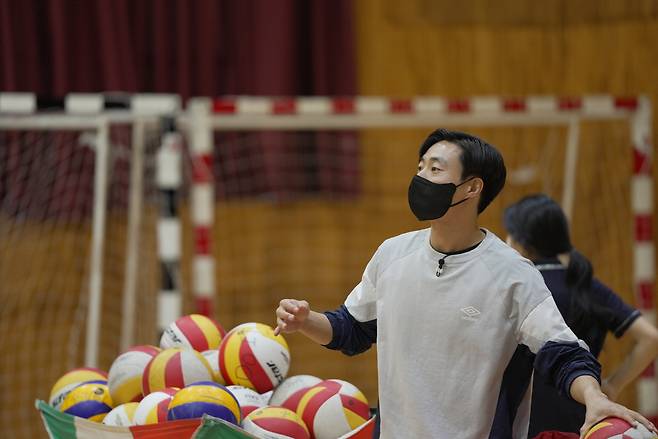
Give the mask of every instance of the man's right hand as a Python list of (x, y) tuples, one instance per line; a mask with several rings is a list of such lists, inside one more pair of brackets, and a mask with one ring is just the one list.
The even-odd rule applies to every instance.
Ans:
[(284, 299), (280, 301), (279, 306), (276, 311), (277, 322), (277, 326), (274, 331), (275, 336), (281, 333), (292, 333), (301, 329), (310, 312), (310, 307), (307, 301), (291, 299)]

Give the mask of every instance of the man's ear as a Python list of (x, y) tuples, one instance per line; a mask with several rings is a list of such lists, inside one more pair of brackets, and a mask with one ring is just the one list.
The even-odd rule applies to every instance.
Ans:
[(468, 184), (467, 189), (467, 194), (476, 196), (482, 193), (483, 187), (484, 187), (484, 183), (482, 179), (478, 177), (474, 177)]

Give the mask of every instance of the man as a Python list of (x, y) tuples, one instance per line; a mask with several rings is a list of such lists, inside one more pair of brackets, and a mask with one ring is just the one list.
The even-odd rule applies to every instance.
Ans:
[(642, 416), (608, 400), (599, 388), (600, 366), (564, 322), (538, 271), (531, 264), (490, 232), (478, 226), (478, 217), (504, 186), (506, 172), (502, 156), (494, 147), (469, 134), (436, 129), (420, 146), (418, 171), (409, 188), (409, 206), (419, 220), (430, 220), (430, 228), (405, 234), (386, 240), (378, 249), (367, 266), (360, 282), (337, 311), (319, 313), (311, 310), (307, 302), (284, 298), (276, 311), (278, 332), (301, 332), (316, 342), (351, 355), (364, 351), (375, 341), (378, 347), (379, 394), (382, 438), (523, 438), (527, 435), (529, 408), (528, 385), (532, 368), (529, 352), (536, 353), (535, 365), (565, 394), (586, 405), (588, 411), (582, 433), (600, 419), (612, 415), (655, 428)]

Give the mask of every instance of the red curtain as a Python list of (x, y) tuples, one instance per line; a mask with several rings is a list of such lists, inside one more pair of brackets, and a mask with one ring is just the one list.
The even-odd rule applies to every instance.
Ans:
[[(159, 92), (180, 94), (184, 100), (192, 96), (249, 95), (291, 96), (300, 95), (354, 95), (356, 78), (352, 2), (347, 0), (0, 0), (0, 91), (29, 91), (48, 97), (60, 97), (71, 92)], [(353, 133), (260, 133), (217, 135), (215, 149), (215, 176), (218, 197), (261, 196), (278, 200), (313, 194), (351, 196), (358, 192), (358, 159), (356, 139)], [(21, 137), (0, 134), (0, 158), (11, 159), (0, 165), (0, 205), (24, 203), (30, 192), (21, 185), (11, 184), (21, 180), (27, 155), (35, 153)], [(79, 136), (57, 137), (56, 147), (69, 154), (80, 163), (88, 163), (88, 149), (61, 141), (77, 142)], [(47, 211), (67, 211), (64, 193), (43, 193), (54, 185), (39, 189), (39, 197), (50, 199), (53, 204)], [(29, 166), (43, 165), (43, 173), (53, 173), (51, 160), (39, 160)], [(92, 203), (84, 197), (78, 202), (87, 211)], [(82, 188), (68, 185), (68, 191), (80, 193)], [(68, 179), (84, 183), (77, 173)]]
[(352, 6), (350, 0), (94, 0), (0, 0), (0, 89), (4, 91), (31, 91), (42, 95), (61, 96), (69, 92), (95, 92), (110, 91), (179, 93), (185, 98), (195, 95), (213, 96), (231, 94), (276, 95), (353, 95), (355, 90), (354, 43)]

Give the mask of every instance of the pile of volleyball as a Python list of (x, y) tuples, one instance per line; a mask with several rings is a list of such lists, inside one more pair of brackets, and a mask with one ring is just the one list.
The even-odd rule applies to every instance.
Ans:
[(261, 323), (243, 323), (226, 333), (218, 323), (205, 316), (194, 314), (178, 318), (163, 332), (159, 347), (144, 345), (131, 347), (116, 358), (107, 372), (92, 368), (76, 368), (63, 375), (53, 386), (49, 401), (52, 406), (66, 413), (113, 426), (146, 425), (178, 420), (200, 418), (205, 414), (230, 422), (259, 437), (335, 439), (357, 428), (369, 419), (369, 405), (363, 393), (346, 381), (335, 379), (324, 380), (310, 375), (287, 376), (290, 364), (290, 354), (286, 340), (269, 326)]

